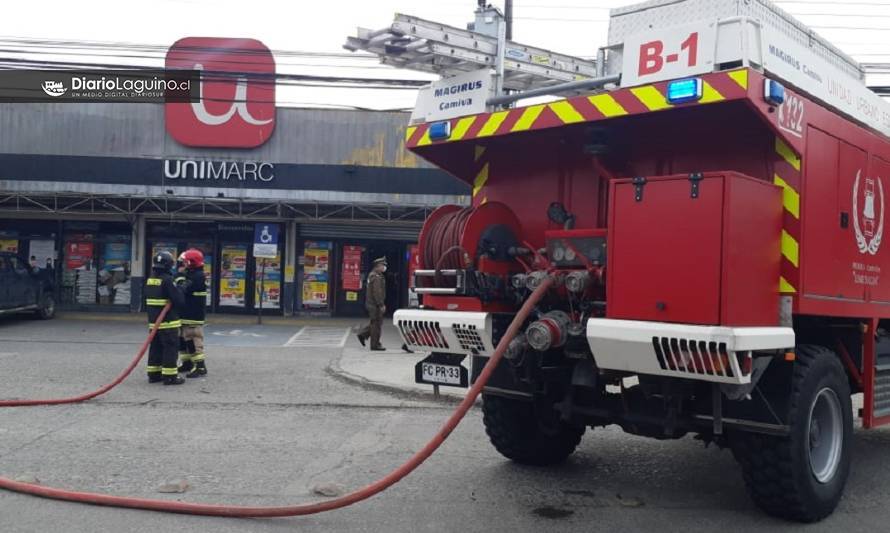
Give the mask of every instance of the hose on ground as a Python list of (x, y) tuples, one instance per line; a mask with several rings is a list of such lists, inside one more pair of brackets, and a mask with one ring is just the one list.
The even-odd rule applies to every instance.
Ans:
[(135, 357), (125, 369), (111, 382), (94, 391), (72, 397), (59, 399), (13, 400), (0, 400), (0, 408), (5, 407), (13, 407), (66, 404), (83, 402), (104, 394), (121, 383), (132, 371), (138, 364), (147, 350), (157, 331), (158, 326), (162, 322), (170, 308), (171, 304), (167, 303), (164, 307), (155, 321), (148, 336), (141, 346)]
[(181, 502), (105, 495), (96, 493), (78, 492), (19, 482), (0, 476), (0, 488), (47, 498), (81, 503), (173, 513), (210, 516), (248, 518), (297, 516), (314, 514), (346, 507), (369, 498), (392, 486), (413, 471), (435, 452), (457, 426), (472, 406), (501, 359), (509, 344), (537, 303), (553, 283), (548, 277), (530, 296), (516, 315), (487, 363), (461, 403), (427, 444), (404, 463), (386, 476), (362, 488), (341, 497), (322, 502), (284, 506), (253, 507), (187, 503)]

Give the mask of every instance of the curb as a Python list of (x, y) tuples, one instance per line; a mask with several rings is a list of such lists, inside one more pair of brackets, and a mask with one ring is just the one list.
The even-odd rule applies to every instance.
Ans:
[[(346, 371), (339, 365), (344, 355), (343, 352), (329, 363), (326, 370), (330, 375), (347, 383), (365, 388), (416, 400), (440, 402), (454, 405), (460, 403), (464, 398), (451, 394), (441, 394), (437, 397), (432, 390), (426, 392), (411, 388), (390, 383), (371, 380), (363, 376)], [(474, 403), (481, 406), (481, 396)]]

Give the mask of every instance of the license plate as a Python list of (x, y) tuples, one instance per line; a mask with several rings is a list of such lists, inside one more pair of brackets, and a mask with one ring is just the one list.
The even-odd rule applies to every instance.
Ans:
[(460, 366), (451, 366), (433, 363), (422, 363), (422, 371), (423, 379), (428, 382), (453, 385), (460, 385), (461, 381), (461, 377)]
[(453, 357), (442, 354), (432, 354), (432, 355), (417, 363), (415, 367), (415, 382), (419, 383), (460, 387), (468, 387), (468, 371), (460, 362), (464, 356)]

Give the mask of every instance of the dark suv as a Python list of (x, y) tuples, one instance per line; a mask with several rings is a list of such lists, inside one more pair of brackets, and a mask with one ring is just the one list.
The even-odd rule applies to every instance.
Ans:
[(52, 288), (52, 276), (48, 270), (35, 270), (25, 261), (14, 253), (0, 252), (0, 315), (4, 314), (34, 311), (41, 319), (51, 319), (55, 313), (55, 301)]

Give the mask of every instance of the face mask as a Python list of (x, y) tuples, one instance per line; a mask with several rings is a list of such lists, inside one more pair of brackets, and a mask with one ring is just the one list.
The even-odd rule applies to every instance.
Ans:
[(385, 265), (381, 267), (381, 272), (385, 272), (387, 271), (387, 267)]

